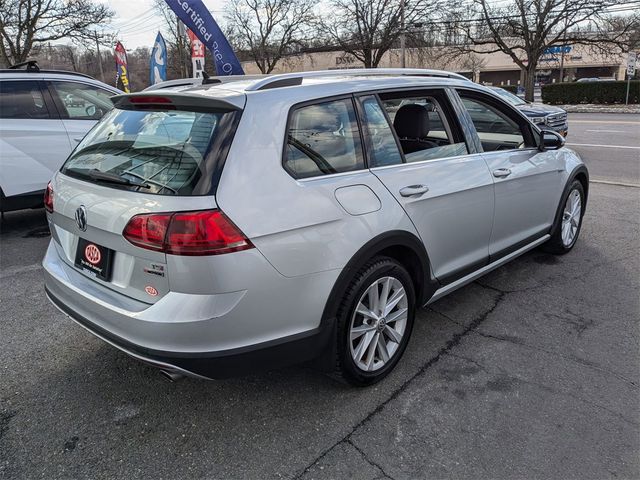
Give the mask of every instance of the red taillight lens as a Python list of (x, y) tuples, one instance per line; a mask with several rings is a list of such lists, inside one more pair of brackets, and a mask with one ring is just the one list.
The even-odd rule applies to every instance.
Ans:
[(210, 211), (182, 212), (170, 214), (135, 215), (128, 223), (123, 232), (123, 236), (134, 245), (144, 248), (176, 255), (213, 255), (234, 252), (253, 248), (252, 244), (236, 226), (219, 209)]
[(123, 232), (123, 236), (131, 243), (142, 248), (158, 251), (163, 251), (166, 234), (171, 218), (171, 214), (153, 214), (149, 215), (136, 215), (130, 219)]
[(52, 213), (53, 213), (54, 206), (53, 201), (53, 189), (50, 181), (46, 188), (44, 195), (44, 206), (47, 212)]

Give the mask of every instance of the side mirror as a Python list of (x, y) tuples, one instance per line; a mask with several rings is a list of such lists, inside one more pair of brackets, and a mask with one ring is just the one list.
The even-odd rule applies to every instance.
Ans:
[(554, 131), (546, 130), (542, 130), (540, 134), (540, 147), (539, 147), (541, 151), (553, 150), (557, 150), (561, 148), (565, 145), (565, 138), (561, 135)]

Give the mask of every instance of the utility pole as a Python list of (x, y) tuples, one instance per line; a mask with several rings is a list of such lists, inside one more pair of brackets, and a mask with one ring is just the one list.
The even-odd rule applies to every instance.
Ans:
[(405, 23), (405, 0), (400, 0), (400, 26), (401, 32), (400, 39), (401, 61), (401, 68), (406, 68), (406, 46)]
[(184, 52), (185, 48), (185, 38), (186, 34), (185, 27), (181, 21), (176, 15), (177, 25), (178, 44), (180, 67), (180, 72), (181, 78), (188, 78), (188, 68), (186, 65)]
[(94, 30), (97, 52), (97, 57), (100, 74), (100, 80), (104, 83), (105, 81), (101, 55), (100, 48), (99, 38), (98, 35), (97, 30)]

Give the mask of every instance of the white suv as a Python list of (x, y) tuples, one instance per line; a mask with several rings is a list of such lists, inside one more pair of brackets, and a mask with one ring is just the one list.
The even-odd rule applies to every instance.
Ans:
[(137, 358), (163, 369), (168, 376), (220, 377), (307, 360), (336, 371), (354, 385), (368, 385), (383, 378), (397, 364), (410, 338), (416, 310), (540, 244), (556, 254), (571, 251), (578, 237), (588, 194), (588, 171), (580, 159), (556, 132), (542, 132), (521, 113), (488, 89), (446, 72), (414, 70), (359, 70), (300, 73), (175, 90), (160, 90), (113, 97), (115, 107), (84, 139), (50, 183), (45, 198), (52, 239), (44, 260), (46, 293), (55, 305), (97, 336)]
[(15, 67), (27, 67), (23, 69), (12, 68), (0, 71), (0, 212), (42, 206), (43, 193), (47, 183), (63, 163), (72, 150), (88, 131), (112, 106), (110, 97), (124, 92), (85, 75), (74, 72), (40, 70), (33, 61)]

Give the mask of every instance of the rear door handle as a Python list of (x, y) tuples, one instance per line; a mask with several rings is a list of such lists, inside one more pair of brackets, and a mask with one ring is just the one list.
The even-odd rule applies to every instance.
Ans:
[(494, 178), (495, 177), (500, 178), (504, 178), (509, 176), (512, 173), (510, 169), (506, 168), (500, 168), (493, 171)]
[(429, 191), (429, 188), (425, 185), (417, 184), (419, 185), (412, 185), (401, 188), (399, 192), (402, 197), (409, 197), (423, 194)]

